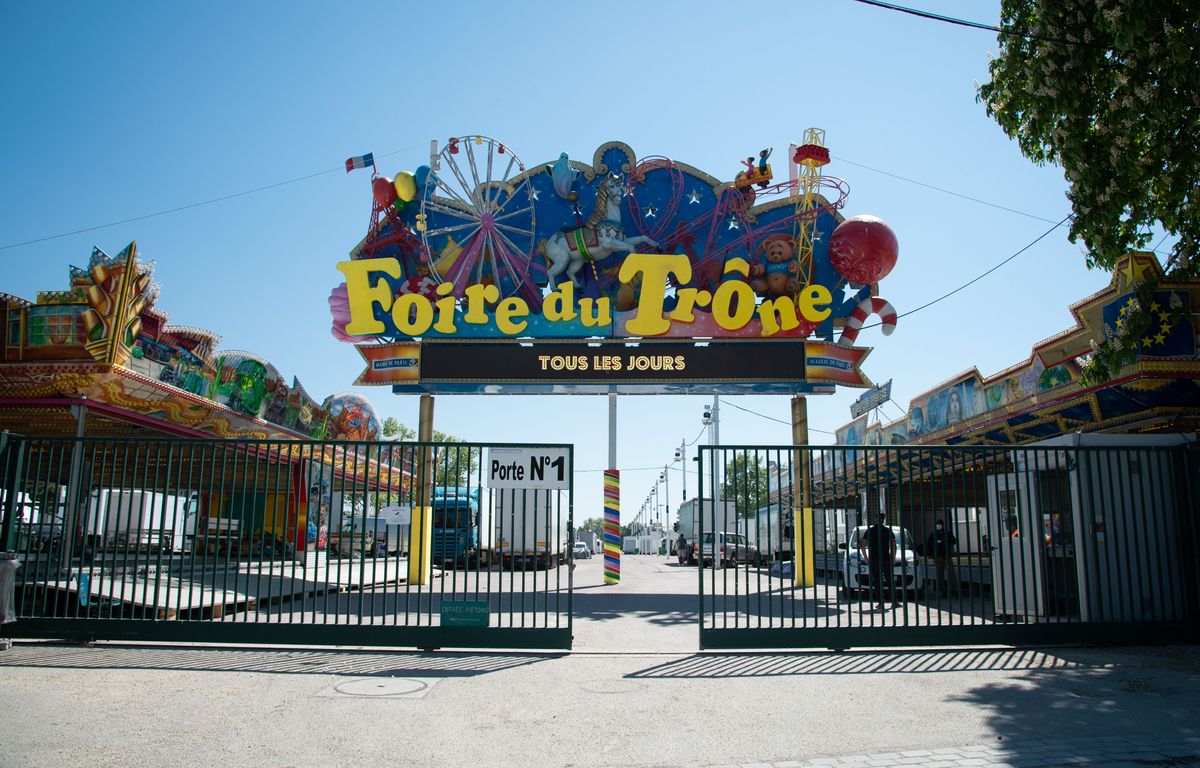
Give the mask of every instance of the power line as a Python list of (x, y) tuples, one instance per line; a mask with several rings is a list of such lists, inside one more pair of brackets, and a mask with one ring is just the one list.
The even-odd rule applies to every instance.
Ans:
[[(153, 218), (197, 208), (297, 183), (335, 172), (344, 170), (344, 165), (294, 178), (205, 200), (120, 220), (41, 237), (21, 242), (0, 245), (0, 251), (39, 243)], [(416, 148), (422, 145), (414, 145), (378, 155), (377, 157), (386, 157)]]
[[(1045, 232), (1013, 254), (1004, 259), (976, 277), (943, 295), (907, 312), (898, 314), (897, 318), (911, 315), (936, 304), (968, 287), (994, 272), (1029, 249), (1056, 230), (1073, 217), (1073, 214), (1069, 214)], [(867, 325), (862, 328), (871, 328), (883, 325), (882, 321)]]
[(834, 156), (834, 160), (899, 180), (983, 205), (1047, 223), (1054, 223), (1054, 221), (1040, 216), (960, 193), (940, 187), (922, 182), (894, 173), (875, 168), (839, 157)]
[(1031, 41), (1050, 42), (1065, 45), (1071, 45), (1109, 51), (1108, 47), (1085, 42), (1035, 35), (1008, 30), (1001, 27), (938, 14), (878, 0), (854, 0), (856, 2), (875, 7), (911, 15), (921, 18), (984, 31), (995, 32), (998, 36), (1015, 37)]
[[(730, 401), (726, 401), (725, 404), (742, 411), (746, 412), (764, 419), (791, 426), (792, 422), (783, 420), (756, 412), (738, 405)], [(837, 433), (809, 427), (809, 431), (830, 435), (834, 435)]]

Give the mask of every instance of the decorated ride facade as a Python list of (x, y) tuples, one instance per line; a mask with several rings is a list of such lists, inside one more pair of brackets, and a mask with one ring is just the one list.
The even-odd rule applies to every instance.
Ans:
[[(1069, 307), (1077, 324), (1035, 345), (1028, 359), (986, 378), (974, 367), (911, 399), (906, 417), (885, 423), (870, 420), (866, 413), (836, 431), (838, 445), (1021, 445), (1079, 432), (1134, 433), (1195, 433), (1200, 426), (1200, 342), (1197, 337), (1196, 307), (1200, 306), (1200, 281), (1160, 284), (1151, 297), (1139, 298), (1140, 288), (1146, 277), (1162, 278), (1161, 266), (1153, 254), (1134, 252), (1121, 259), (1107, 287)], [(1081, 372), (1089, 355), (1121, 329), (1131, 306), (1148, 298), (1156, 323), (1142, 334), (1137, 358), (1106, 381), (1086, 381)]]
[[(132, 242), (113, 258), (95, 247), (85, 268), (72, 267), (66, 290), (40, 292), (34, 301), (0, 293), (0, 452), (11, 434), (27, 438), (20, 462), (6, 456), (7, 468), (23, 467), (40, 501), (19, 523), (46, 523), (46, 531), (60, 531), (68, 492), (67, 468), (95, 474), (88, 491), (123, 499), (172, 488), (170, 498), (187, 498), (187, 488), (205, 488), (195, 495), (200, 523), (191, 529), (195, 547), (214, 557), (260, 556), (273, 547), (292, 553), (329, 547), (331, 525), (336, 531), (341, 494), (346, 487), (395, 492), (408, 486), (412, 458), (398, 446), (363, 448), (380, 437), (380, 423), (371, 404), (355, 392), (342, 392), (317, 402), (294, 377), (289, 384), (269, 360), (247, 352), (218, 350), (220, 336), (202, 328), (174, 324), (158, 305), (159, 287), (153, 283), (153, 264), (143, 260)], [(73, 443), (60, 437), (92, 437), (79, 453), (90, 458), (81, 466), (62, 458)], [(76, 546), (113, 544), (99, 533), (85, 534), (81, 526)], [(164, 461), (173, 462), (175, 473), (161, 474)], [(121, 526), (141, 519), (129, 514)], [(181, 437), (206, 439), (198, 441), (172, 440)]]
[(289, 384), (271, 362), (250, 352), (218, 350), (220, 336), (204, 328), (170, 323), (171, 317), (158, 306), (159, 287), (153, 283), (153, 264), (143, 260), (133, 242), (114, 257), (95, 247), (85, 268), (71, 267), (67, 290), (39, 292), (35, 302), (0, 293), (0, 321), (4, 330), (0, 362), (0, 425), (22, 434), (76, 434), (76, 422), (70, 405), (87, 405), (85, 434), (130, 434), (147, 430), (153, 433), (220, 438), (373, 440), (380, 434), (380, 423), (370, 403), (355, 392), (337, 393), (317, 402), (294, 377)]
[(821, 172), (829, 158), (822, 131), (810, 129), (801, 145), (788, 148), (789, 179), (777, 181), (766, 161), (773, 150), (762, 150), (733, 181), (724, 181), (689, 165), (660, 156), (640, 157), (620, 141), (603, 144), (586, 164), (561, 153), (557, 160), (526, 165), (507, 144), (486, 136), (466, 136), (433, 143), (429, 164), (393, 178), (372, 174), (372, 219), (366, 236), (337, 267), (345, 279), (330, 295), (334, 337), (357, 345), (369, 365), (358, 383), (392, 385), (396, 392), (582, 393), (751, 392), (798, 394), (829, 393), (835, 385), (870, 386), (858, 367), (869, 350), (851, 345), (866, 316), (881, 314), (887, 334), (894, 328), (895, 310), (877, 295), (878, 285), (896, 263), (899, 245), (885, 222), (872, 216), (843, 217), (849, 185)]

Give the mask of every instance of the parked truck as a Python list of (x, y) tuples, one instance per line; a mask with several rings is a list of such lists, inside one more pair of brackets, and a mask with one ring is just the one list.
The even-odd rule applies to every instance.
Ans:
[(511, 567), (515, 566), (546, 568), (562, 564), (566, 559), (570, 544), (567, 506), (557, 492), (544, 490), (496, 490), (496, 532), (497, 550), (502, 566)]
[(707, 532), (726, 530), (736, 530), (737, 520), (734, 502), (692, 498), (685, 501), (679, 506), (679, 533), (682, 533), (687, 541), (686, 551), (688, 564), (696, 565), (701, 526), (699, 517), (700, 509), (704, 511), (703, 530)]
[(94, 548), (126, 548), (139, 551), (181, 551), (190, 548), (195, 535), (198, 500), (195, 496), (167, 494), (137, 489), (97, 488), (90, 495), (84, 532), (88, 542)]
[(601, 550), (602, 544), (600, 538), (595, 532), (584, 529), (579, 529), (576, 534), (576, 541), (584, 544), (592, 555), (601, 554)]
[(496, 552), (496, 525), (491, 494), (477, 486), (472, 488), (447, 486), (434, 488), (431, 506), (433, 519), (431, 556), (433, 563), (454, 567), (489, 567)]

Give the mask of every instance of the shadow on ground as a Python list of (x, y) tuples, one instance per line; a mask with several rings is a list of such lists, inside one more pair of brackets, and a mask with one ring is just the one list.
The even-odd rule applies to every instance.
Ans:
[[(1034, 667), (1021, 678), (986, 683), (972, 688), (952, 700), (966, 703), (987, 713), (986, 720), (999, 738), (1042, 737), (1063, 733), (1078, 737), (1112, 737), (1141, 734), (1199, 734), (1196, 713), (1200, 711), (1200, 648), (1192, 645), (1136, 648), (1066, 648), (1048, 652), (1062, 666)], [(1193, 746), (1184, 751), (1194, 757), (1200, 750)]]
[(360, 677), (369, 676), (392, 677), (397, 676), (466, 678), (534, 664), (559, 657), (563, 654), (421, 653), (342, 650), (328, 651), (210, 648), (176, 648), (145, 646), (109, 646), (39, 645), (18, 646), (0, 656), (0, 667), (30, 667), (74, 669), (153, 670), (227, 672), (248, 672), (272, 674), (328, 674)]
[(1072, 661), (1051, 653), (1030, 649), (932, 649), (930, 650), (773, 653), (767, 654), (698, 654), (654, 665), (627, 675), (632, 678), (673, 678), (706, 679), (822, 675), (856, 675), (1075, 669), (1096, 667), (1094, 662)]

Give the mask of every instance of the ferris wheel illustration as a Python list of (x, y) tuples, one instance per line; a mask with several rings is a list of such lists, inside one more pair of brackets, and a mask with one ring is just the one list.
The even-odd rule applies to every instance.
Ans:
[(523, 164), (511, 148), (497, 140), (480, 134), (451, 138), (439, 149), (436, 140), (431, 147), (430, 170), (426, 177), (416, 227), (427, 250), (432, 278), (438, 283), (451, 282), (455, 296), (462, 296), (468, 284), (495, 284), (503, 297), (519, 295), (536, 305), (542, 298), (530, 270), (536, 246), (535, 196)]

